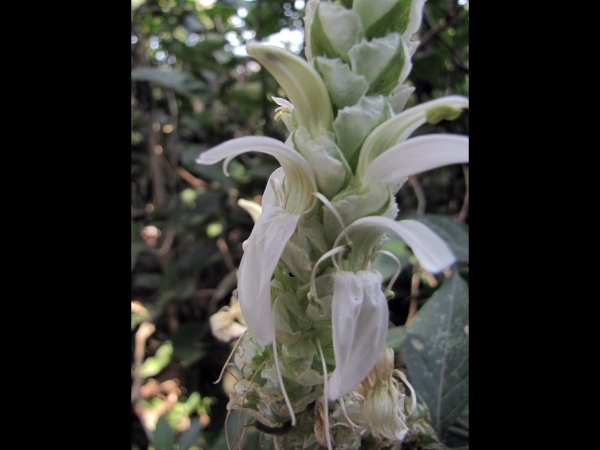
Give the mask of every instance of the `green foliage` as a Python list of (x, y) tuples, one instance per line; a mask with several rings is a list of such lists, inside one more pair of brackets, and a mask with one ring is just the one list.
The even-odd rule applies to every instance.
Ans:
[(428, 405), (432, 424), (438, 436), (443, 437), (448, 429), (458, 417), (468, 402), (469, 359), (468, 342), (468, 286), (455, 271), (452, 276), (446, 279), (438, 290), (425, 304), (406, 328), (406, 336), (404, 346), (406, 353), (406, 362), (413, 385)]
[[(144, 313), (132, 310), (132, 340), (143, 322), (152, 322), (156, 330), (143, 344), (144, 361), (138, 371), (144, 383), (176, 381), (182, 385), (176, 402), (157, 421), (149, 443), (156, 449), (225, 449), (225, 394), (213, 384), (230, 350), (210, 335), (208, 318), (227, 302), (235, 286), (235, 271), (243, 253), (242, 244), (254, 226), (248, 214), (236, 205), (239, 198), (250, 199), (263, 194), (266, 179), (277, 166), (273, 158), (263, 155), (244, 155), (229, 164), (230, 177), (225, 176), (220, 165), (204, 166), (194, 163), (200, 153), (233, 137), (262, 134), (284, 140), (286, 133), (283, 123), (274, 121), (272, 96), (285, 96), (275, 80), (240, 49), (247, 42), (264, 39), (284, 28), (300, 31), (303, 12), (290, 0), (220, 0), (215, 3), (184, 0), (132, 0), (131, 27), (131, 298), (148, 310)], [(468, 442), (468, 409), (459, 417), (467, 401), (465, 366), (455, 367), (468, 347), (460, 333), (466, 323), (466, 284), (456, 273), (468, 265), (468, 214), (460, 223), (455, 220), (465, 199), (467, 181), (460, 167), (439, 169), (417, 177), (425, 192), (428, 214), (415, 214), (421, 202), (412, 186), (405, 186), (396, 197), (402, 213), (429, 226), (446, 241), (459, 260), (458, 270), (437, 289), (422, 285), (411, 297), (410, 278), (412, 260), (405, 244), (394, 237), (383, 246), (399, 258), (404, 271), (393, 286), (396, 298), (390, 300), (391, 318), (397, 326), (388, 332), (388, 342), (396, 351), (404, 347), (410, 379), (427, 404), (437, 432), (461, 446)], [(413, 57), (413, 68), (408, 78), (415, 88), (408, 106), (451, 93), (469, 95), (469, 45), (468, 7), (441, 0), (427, 1), (421, 34), (422, 44)], [(272, 440), (264, 438), (253, 426), (243, 427), (253, 420), (234, 410), (228, 423), (230, 441), (243, 435), (244, 448), (272, 448)], [(417, 133), (448, 132), (469, 134), (468, 112), (464, 112), (457, 120), (424, 125)], [(418, 339), (437, 356), (438, 345), (444, 344), (447, 351), (441, 368), (411, 346), (411, 339)], [(373, 265), (388, 278), (396, 271), (396, 262), (382, 254)], [(410, 326), (403, 327), (409, 298), (418, 298), (421, 307)], [(163, 405), (165, 395), (156, 393), (141, 402), (149, 410)], [(457, 320), (442, 330), (434, 316), (452, 313)], [(443, 382), (440, 390), (424, 369), (431, 368)], [(143, 449), (145, 440), (132, 433), (132, 444)], [(323, 345), (327, 360), (334, 360), (330, 345)], [(387, 16), (377, 26), (387, 27), (392, 16)], [(211, 419), (202, 423), (197, 416), (204, 414)], [(215, 396), (218, 400), (211, 412), (209, 405)], [(190, 425), (185, 430), (177, 428), (187, 420)], [(378, 35), (376, 26), (366, 34)]]

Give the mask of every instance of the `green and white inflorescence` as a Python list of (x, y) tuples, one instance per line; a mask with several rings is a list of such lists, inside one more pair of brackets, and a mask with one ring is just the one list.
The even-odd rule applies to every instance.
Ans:
[(421, 124), (456, 118), (469, 103), (465, 97), (448, 96), (403, 111), (412, 88), (404, 84), (418, 42), (412, 39), (420, 25), (424, 0), (344, 0), (340, 2), (309, 0), (306, 5), (305, 33), (307, 61), (280, 48), (259, 43), (249, 44), (246, 51), (274, 76), (287, 95), (287, 99), (276, 98), (276, 117), (284, 121), (290, 133), (286, 143), (259, 136), (236, 138), (200, 154), (198, 164), (226, 163), (241, 153), (255, 151), (273, 155), (281, 165), (271, 176), (262, 199), (262, 211), (246, 244), (238, 275), (239, 306), (250, 330), (241, 336), (234, 353), (234, 362), (243, 375), (232, 393), (228, 409), (243, 409), (272, 430), (277, 449), (359, 448), (363, 438), (375, 439), (382, 448), (399, 442), (413, 442), (423, 448), (435, 448), (439, 443), (427, 420), (427, 411), (402, 373), (393, 367), (393, 351), (385, 346), (388, 323), (387, 288), (382, 287), (383, 276), (371, 267), (371, 261), (381, 252), (384, 232), (392, 231), (407, 243), (425, 270), (436, 274), (456, 262), (451, 250), (434, 232), (416, 220), (394, 221), (398, 211), (394, 196), (410, 175), (450, 164), (468, 162), (468, 137), (442, 134), (409, 137)]

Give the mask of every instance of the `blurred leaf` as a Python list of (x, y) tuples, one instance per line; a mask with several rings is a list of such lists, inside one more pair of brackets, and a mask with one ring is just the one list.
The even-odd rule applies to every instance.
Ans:
[(153, 376), (157, 374), (170, 362), (173, 349), (171, 342), (167, 341), (158, 348), (156, 352), (154, 357), (148, 357), (142, 364), (140, 368), (140, 374), (145, 378)]
[(200, 434), (201, 426), (198, 417), (192, 417), (190, 425), (181, 435), (179, 439), (179, 450), (188, 450), (192, 445), (196, 443)]
[(204, 331), (204, 322), (195, 321), (180, 325), (176, 332), (173, 336), (171, 340), (173, 344), (173, 357), (180, 359), (181, 363), (185, 365), (190, 365), (198, 361), (207, 353), (199, 347), (199, 340)]
[(198, 225), (202, 224), (208, 217), (219, 210), (221, 194), (209, 191), (199, 195), (193, 202), (188, 203), (177, 197), (176, 205), (168, 220), (168, 228), (172, 228), (179, 232), (191, 229), (196, 231)]
[(157, 301), (158, 305), (163, 305), (172, 299), (183, 300), (187, 299), (194, 295), (195, 291), (195, 286), (196, 282), (192, 279), (185, 279), (177, 282), (174, 286), (170, 288), (160, 295), (158, 302)]
[(150, 67), (137, 67), (131, 70), (131, 79), (134, 81), (144, 81), (153, 82), (162, 87), (171, 89), (185, 96), (192, 96), (204, 90), (206, 87), (205, 83), (197, 79), (193, 75), (176, 70), (170, 70), (168, 71)]
[(131, 244), (131, 270), (133, 271), (137, 262), (139, 255), (143, 250), (148, 248), (148, 247), (145, 242), (141, 241), (132, 241)]
[(439, 437), (443, 438), (446, 431), (461, 413), (468, 402), (469, 394), (469, 359), (468, 336), (464, 328), (468, 325), (468, 287), (455, 270), (451, 277), (445, 279), (441, 286), (417, 313), (406, 329), (405, 347), (406, 351), (405, 360), (414, 388), (423, 398), (429, 408), (431, 416), (431, 423)]
[(261, 179), (268, 180), (273, 171), (274, 171), (281, 166), (276, 162), (270, 162), (264, 161), (259, 164), (247, 170), (246, 175), (253, 179)]
[(173, 450), (173, 446), (175, 443), (175, 438), (172, 430), (164, 415), (161, 415), (157, 422), (153, 437), (153, 443), (155, 450)]
[(179, 274), (190, 274), (211, 264), (222, 257), (217, 245), (212, 241), (206, 241), (198, 244), (196, 248), (189, 253), (181, 257), (176, 263), (176, 269)]
[(403, 216), (402, 219), (410, 219), (418, 221), (426, 225), (439, 235), (449, 246), (459, 262), (469, 263), (469, 231), (466, 225), (455, 220), (450, 216), (434, 214), (426, 214), (422, 215), (417, 215)]
[(402, 345), (404, 341), (406, 334), (406, 326), (397, 326), (388, 330), (386, 340), (386, 346), (393, 347), (394, 351), (398, 351)]
[(141, 273), (134, 275), (134, 286), (139, 287), (154, 289), (159, 289), (163, 283), (163, 279), (162, 275), (154, 273)]
[(262, 97), (262, 84), (259, 82), (247, 82), (243, 83), (237, 83), (232, 86), (229, 90), (229, 96), (233, 99), (241, 103), (247, 103), (251, 104), (255, 106), (259, 103)]

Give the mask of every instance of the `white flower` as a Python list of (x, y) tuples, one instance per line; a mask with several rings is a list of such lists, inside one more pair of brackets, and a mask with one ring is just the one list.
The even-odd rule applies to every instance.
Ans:
[[(259, 344), (264, 346), (273, 342), (270, 280), (287, 244), (296, 230), (300, 217), (311, 205), (311, 195), (321, 191), (331, 198), (343, 184), (353, 184), (355, 191), (341, 199), (332, 201), (345, 223), (355, 222), (347, 228), (347, 233), (357, 234), (347, 273), (339, 272), (333, 302), (343, 306), (343, 296), (355, 288), (357, 303), (342, 310), (354, 313), (355, 318), (333, 316), (334, 338), (341, 346), (335, 351), (339, 369), (331, 382), (336, 386), (332, 394), (344, 395), (358, 383), (373, 366), (383, 343), (387, 326), (387, 307), (384, 294), (374, 287), (382, 280), (364, 264), (378, 239), (390, 228), (410, 245), (426, 271), (437, 272), (453, 263), (453, 257), (441, 239), (425, 226), (416, 222), (397, 222), (385, 217), (363, 217), (377, 213), (380, 201), (395, 216), (393, 195), (409, 175), (450, 164), (468, 162), (468, 137), (438, 134), (407, 139), (412, 132), (434, 114), (444, 117), (466, 106), (469, 102), (461, 97), (447, 97), (406, 111), (391, 118), (376, 128), (363, 143), (355, 176), (341, 161), (332, 138), (332, 111), (328, 94), (321, 78), (309, 64), (287, 51), (268, 45), (250, 44), (247, 51), (266, 67), (283, 87), (292, 103), (277, 98), (278, 105), (297, 114), (299, 128), (285, 144), (270, 138), (253, 136), (234, 139), (202, 153), (196, 161), (201, 164), (214, 164), (225, 159), (224, 170), (230, 160), (241, 153), (256, 151), (273, 155), (282, 166), (271, 175), (263, 197), (262, 210), (249, 239), (239, 268), (238, 283), (239, 301), (245, 320)], [(349, 357), (367, 341), (372, 345), (367, 364), (357, 367), (362, 358)], [(340, 330), (355, 328), (358, 337), (348, 345), (340, 344), (346, 337)], [(309, 130), (302, 139), (293, 139), (300, 130)], [(371, 327), (361, 320), (363, 316), (369, 316)], [(300, 145), (297, 150), (290, 145)], [(324, 144), (331, 141), (331, 148)], [(358, 375), (349, 376), (355, 370)]]
[(385, 343), (388, 325), (388, 309), (386, 297), (381, 287), (383, 278), (380, 273), (369, 268), (371, 255), (374, 247), (385, 232), (389, 230), (395, 233), (409, 245), (425, 270), (434, 273), (438, 273), (455, 262), (455, 258), (445, 242), (426, 226), (414, 220), (395, 221), (388, 218), (377, 216), (370, 216), (359, 219), (351, 224), (337, 239), (335, 245), (345, 238), (349, 238), (351, 249), (346, 259), (341, 261), (347, 271), (339, 267), (335, 277), (332, 304), (332, 321), (333, 343), (336, 367), (329, 380), (328, 396), (329, 400), (335, 400), (347, 394), (367, 376), (375, 364)]

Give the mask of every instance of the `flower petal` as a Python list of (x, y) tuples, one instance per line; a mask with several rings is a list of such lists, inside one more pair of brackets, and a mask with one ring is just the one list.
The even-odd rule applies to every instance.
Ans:
[(332, 130), (333, 114), (328, 92), (323, 81), (317, 72), (305, 61), (291, 52), (275, 46), (256, 43), (246, 45), (247, 53), (260, 62), (274, 77), (286, 93), (297, 114), (299, 124), (307, 127), (313, 137), (324, 135), (326, 130)]
[(396, 185), (411, 175), (450, 164), (469, 162), (468, 137), (445, 134), (438, 134), (415, 137), (390, 148), (375, 158), (367, 167), (361, 182), (366, 186), (371, 184), (378, 185)]
[(238, 297), (243, 316), (258, 343), (263, 346), (270, 344), (273, 340), (271, 321), (271, 293), (270, 284), (272, 275), (288, 241), (294, 232), (301, 214), (292, 214), (273, 204), (263, 204), (262, 212), (255, 225), (240, 264), (238, 275)]
[(380, 287), (384, 277), (378, 272), (373, 270), (356, 272), (340, 271), (335, 276), (332, 309), (333, 344), (336, 363), (336, 367), (329, 380), (329, 387), (328, 398), (332, 401), (344, 396), (359, 384), (369, 373), (374, 366), (385, 343), (388, 325), (388, 308), (386, 298)]
[(357, 171), (357, 175), (360, 179), (367, 168), (375, 158), (394, 145), (407, 139), (417, 128), (425, 123), (432, 112), (442, 110), (450, 110), (459, 111), (469, 106), (469, 101), (466, 97), (460, 96), (449, 96), (430, 101), (408, 109), (394, 116), (374, 129), (363, 143), (360, 153)]
[(266, 153), (276, 158), (282, 166), (288, 183), (294, 189), (289, 189), (286, 210), (292, 212), (303, 212), (308, 196), (313, 192), (318, 191), (314, 175), (311, 168), (305, 159), (294, 149), (273, 138), (257, 136), (248, 136), (227, 141), (200, 154), (196, 163), (211, 165), (225, 159), (224, 168), (225, 174), (227, 164), (231, 159), (240, 154), (252, 151)]
[[(414, 220), (406, 220), (396, 221), (385, 217), (369, 216), (357, 220), (345, 229), (353, 244), (353, 253), (360, 255), (369, 255), (373, 247), (384, 233), (389, 230), (396, 234), (410, 246), (421, 265), (427, 272), (437, 273), (453, 264), (456, 259), (449, 247), (438, 235), (425, 225)], [(344, 238), (343, 232), (336, 240), (335, 245)], [(357, 262), (362, 264), (362, 260)]]

